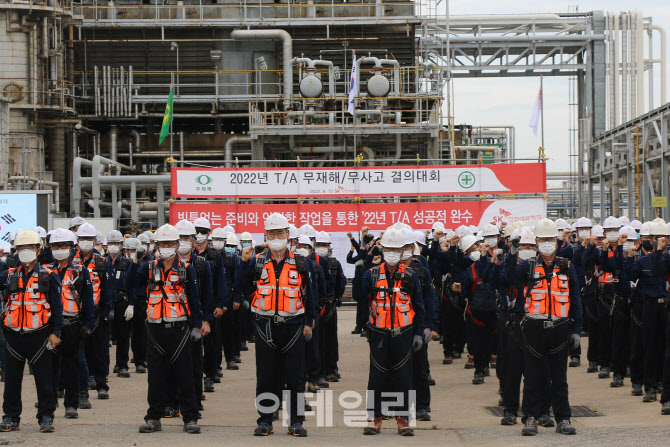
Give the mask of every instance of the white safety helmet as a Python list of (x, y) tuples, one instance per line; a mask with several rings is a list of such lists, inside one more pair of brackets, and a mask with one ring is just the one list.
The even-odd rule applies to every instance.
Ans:
[(227, 233), (235, 233), (234, 227), (228, 224), (229, 225), (224, 226), (223, 230)]
[(96, 238), (97, 232), (94, 226), (88, 223), (85, 222), (79, 226), (76, 233), (77, 237), (92, 237)]
[(405, 244), (405, 239), (401, 231), (397, 229), (392, 229), (385, 231), (381, 239), (381, 245), (385, 248), (403, 248)]
[(332, 242), (331, 236), (326, 232), (324, 231), (318, 231), (315, 239), (315, 243), (324, 243), (331, 244)]
[(650, 236), (650, 229), (653, 222), (647, 221), (641, 225), (641, 228), (639, 234), (641, 236)]
[(651, 227), (650, 226), (649, 232), (651, 236), (670, 236), (670, 232), (664, 220), (661, 224), (661, 222), (654, 222)]
[(298, 244), (301, 245), (308, 245), (313, 248), (313, 244), (310, 238), (306, 235), (301, 235), (298, 239)]
[(414, 244), (416, 241), (414, 237), (414, 233), (413, 231), (406, 228), (405, 228), (400, 229), (400, 230), (403, 236), (405, 243), (405, 245)]
[(138, 238), (127, 238), (124, 242), (123, 247), (124, 249), (129, 250), (141, 250), (143, 249), (142, 244)]
[(558, 237), (558, 228), (555, 222), (550, 219), (545, 218), (539, 221), (535, 226), (534, 233), (537, 238), (545, 238)]
[(204, 228), (208, 230), (211, 230), (211, 226), (210, 222), (206, 218), (200, 217), (193, 222), (194, 227), (199, 228)]
[(514, 224), (508, 224), (503, 231), (503, 237), (506, 238), (510, 238), (515, 230), (518, 229)]
[(619, 219), (619, 221), (620, 225), (624, 226), (626, 225), (630, 225), (631, 221), (630, 220), (627, 216), (621, 216)]
[(449, 231), (445, 236), (446, 241), (451, 241), (456, 234), (454, 231)]
[(232, 232), (227, 234), (225, 245), (230, 246), (236, 247), (239, 243), (237, 236), (233, 233)]
[(46, 230), (43, 227), (39, 226), (36, 227), (32, 230), (37, 233), (39, 237), (43, 239), (46, 238), (47, 232), (46, 234)]
[(665, 221), (661, 218), (656, 218), (651, 222), (657, 223), (661, 223), (665, 224)]
[(289, 239), (298, 239), (300, 235), (300, 233), (298, 229), (295, 225), (291, 224), (289, 227)]
[(142, 233), (138, 235), (137, 238), (142, 244), (150, 244), (150, 240), (148, 236), (144, 233)]
[(102, 245), (102, 241), (105, 239), (101, 232), (97, 231), (96, 234), (96, 243)]
[(390, 229), (400, 229), (398, 230), (407, 229), (412, 230), (411, 226), (410, 226), (407, 224), (401, 222), (397, 222), (387, 228), (387, 230)]
[(520, 244), (528, 244), (535, 245), (536, 243), (536, 237), (534, 233), (530, 230), (528, 229), (521, 229), (520, 232)]
[(435, 222), (432, 226), (431, 228), (432, 232), (438, 231), (439, 230), (444, 231), (445, 229), (444, 224), (441, 222)]
[(495, 225), (491, 224), (487, 224), (482, 231), (482, 236), (484, 237), (495, 236), (499, 236), (500, 234), (499, 230), (498, 229)]
[(605, 219), (605, 220), (602, 225), (602, 226), (605, 230), (612, 229), (616, 229), (618, 230), (621, 226), (621, 225), (619, 221), (616, 217), (610, 216)]
[(285, 215), (276, 212), (271, 214), (266, 218), (265, 223), (265, 230), (285, 229), (289, 229), (289, 224), (288, 220)]
[(150, 241), (155, 241), (156, 239), (155, 233), (147, 230), (147, 231), (144, 232), (149, 238)]
[(420, 246), (425, 246), (426, 244), (426, 237), (424, 232), (417, 230), (416, 230), (412, 233), (414, 233), (414, 237), (415, 243), (422, 245)]
[(473, 235), (473, 231), (468, 227), (464, 225), (462, 225), (455, 229), (455, 235), (461, 238), (468, 235)]
[(468, 227), (471, 231), (473, 235), (477, 234), (480, 231), (478, 227), (474, 225), (469, 225)]
[(569, 228), (569, 225), (567, 221), (561, 218), (557, 219), (556, 219), (555, 223), (559, 232), (561, 232), (566, 229)]
[(466, 235), (459, 241), (460, 249), (464, 252), (468, 250), (470, 248), (477, 243), (477, 237), (473, 235)]
[(177, 231), (180, 236), (192, 236), (196, 234), (196, 229), (194, 224), (187, 220), (180, 220), (175, 226)]
[(305, 235), (310, 238), (315, 238), (316, 236), (316, 231), (313, 226), (312, 226), (308, 224), (305, 224), (301, 226), (299, 230), (301, 235)]
[(240, 241), (253, 241), (253, 237), (252, 237), (251, 233), (247, 232), (243, 232), (240, 237)]
[(592, 226), (591, 235), (596, 237), (599, 238), (604, 238), (604, 231), (603, 227), (599, 225), (595, 225), (593, 228)]
[(627, 240), (632, 241), (637, 240), (638, 236), (637, 232), (635, 230), (632, 226), (628, 225), (623, 225), (619, 230), (619, 235), (625, 235), (627, 236)]
[(180, 240), (180, 235), (178, 231), (173, 225), (165, 224), (156, 230), (155, 237), (157, 242), (176, 241)]
[(69, 229), (74, 229), (72, 228), (80, 226), (86, 223), (86, 221), (81, 217), (77, 216), (73, 218), (72, 218), (69, 225)]
[(25, 245), (37, 245), (42, 246), (42, 241), (38, 234), (34, 230), (25, 229), (17, 232), (14, 242), (14, 247)]
[(593, 226), (592, 221), (589, 219), (585, 217), (580, 217), (575, 223), (575, 227), (578, 228), (592, 228)]
[(59, 243), (66, 243), (68, 242), (74, 244), (75, 240), (74, 234), (70, 231), (63, 228), (57, 228), (51, 232), (50, 239), (50, 244)]
[(642, 227), (642, 223), (638, 220), (634, 220), (630, 222), (630, 226), (638, 232), (640, 231)]
[(108, 243), (118, 243), (123, 242), (123, 235), (117, 230), (113, 230), (108, 233), (108, 234), (106, 238)]
[[(226, 232), (224, 228), (219, 227), (214, 229), (211, 233), (211, 237), (214, 238), (222, 239), (226, 240), (230, 234)], [(233, 234), (235, 233), (230, 233)]]

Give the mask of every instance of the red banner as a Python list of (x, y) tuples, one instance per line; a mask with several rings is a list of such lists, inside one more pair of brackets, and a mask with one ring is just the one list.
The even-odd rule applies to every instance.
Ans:
[(174, 224), (183, 218), (192, 221), (202, 216), (209, 220), (213, 228), (231, 225), (239, 232), (264, 233), (264, 220), (270, 213), (279, 212), (287, 216), (289, 222), (299, 227), (307, 222), (321, 231), (333, 232), (342, 231), (355, 231), (366, 225), (372, 230), (384, 229), (396, 222), (404, 222), (416, 229), (428, 229), (436, 222), (442, 222), (446, 228), (454, 229), (461, 225), (472, 225), (479, 226), (490, 222), (513, 221), (525, 221), (529, 226), (546, 217), (546, 199), (518, 199), (509, 200), (454, 202), (371, 203), (333, 204), (264, 204), (260, 205), (244, 204), (201, 204), (175, 203), (170, 205), (170, 222)]

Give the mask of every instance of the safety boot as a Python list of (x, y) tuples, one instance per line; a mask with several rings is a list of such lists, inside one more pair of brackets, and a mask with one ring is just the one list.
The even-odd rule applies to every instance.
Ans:
[(368, 425), (364, 430), (364, 435), (375, 435), (379, 433), (380, 433), (382, 424), (382, 419), (383, 418), (379, 417), (378, 418), (374, 418), (373, 420), (368, 421)]
[(145, 424), (139, 427), (139, 433), (151, 433), (155, 432), (162, 431), (162, 427), (160, 421), (158, 420), (154, 420), (148, 419), (150, 420), (146, 420)]
[(409, 426), (408, 419), (404, 417), (398, 417), (396, 418), (398, 429), (398, 433), (402, 436), (414, 436), (414, 432), (412, 428)]
[(522, 436), (533, 436), (537, 434), (538, 432), (538, 425), (536, 419), (532, 417), (528, 417), (525, 422), (524, 424), (524, 428), (522, 430)]
[(473, 369), (475, 368), (474, 363), (474, 356), (470, 355), (467, 356), (467, 361), (464, 367), (464, 369)]

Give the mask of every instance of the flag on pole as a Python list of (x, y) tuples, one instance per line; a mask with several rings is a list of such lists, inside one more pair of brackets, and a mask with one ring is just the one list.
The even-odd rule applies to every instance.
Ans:
[(160, 134), (159, 145), (161, 144), (170, 133), (170, 125), (173, 119), (173, 87), (170, 83), (170, 88), (168, 101), (166, 105), (165, 114), (164, 116)]
[(357, 87), (356, 86), (356, 55), (355, 50), (352, 50), (353, 55), (352, 60), (352, 65), (350, 83), (350, 87), (348, 101), (348, 113), (353, 116), (355, 108), (355, 100)]
[(533, 131), (534, 135), (537, 136), (538, 127), (540, 119), (542, 103), (542, 98), (543, 92), (541, 87), (534, 105), (531, 117), (529, 122), (529, 126)]

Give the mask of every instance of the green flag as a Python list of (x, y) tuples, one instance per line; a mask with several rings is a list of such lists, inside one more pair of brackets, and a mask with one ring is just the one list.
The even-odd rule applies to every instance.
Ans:
[(168, 101), (166, 105), (165, 113), (160, 134), (159, 145), (163, 142), (166, 137), (170, 134), (170, 125), (173, 119), (173, 88), (171, 83), (170, 88)]

